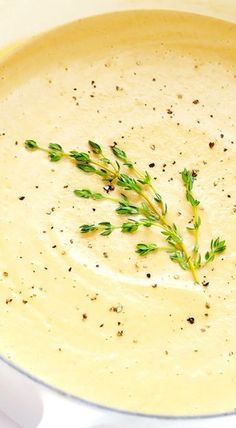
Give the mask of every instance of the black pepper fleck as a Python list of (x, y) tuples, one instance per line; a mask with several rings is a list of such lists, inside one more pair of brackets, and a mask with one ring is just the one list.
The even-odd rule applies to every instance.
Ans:
[(209, 282), (208, 282), (204, 280), (202, 283), (203, 286), (205, 287), (209, 286)]
[(107, 194), (108, 193), (111, 191), (114, 191), (115, 190), (115, 186), (113, 185), (107, 185), (104, 187), (103, 188)]

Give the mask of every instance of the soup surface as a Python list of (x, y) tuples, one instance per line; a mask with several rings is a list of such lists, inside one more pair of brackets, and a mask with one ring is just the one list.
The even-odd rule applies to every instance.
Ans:
[[(0, 351), (5, 357), (46, 382), (71, 393), (96, 402), (128, 410), (165, 414), (195, 414), (228, 411), (236, 408), (236, 284), (235, 280), (236, 250), (235, 246), (236, 194), (235, 148), (236, 142), (236, 27), (229, 23), (195, 15), (161, 11), (141, 11), (100, 16), (73, 23), (36, 38), (0, 60), (0, 157), (1, 177), (0, 244), (1, 248), (0, 269)], [(192, 216), (192, 209), (186, 201), (184, 188), (179, 172), (186, 168), (196, 171), (194, 193), (201, 203), (199, 211), (201, 216), (200, 243), (203, 254), (207, 251), (211, 239), (219, 236), (227, 242), (226, 252), (200, 271), (201, 285), (194, 284), (190, 273), (171, 262), (166, 252), (154, 253), (142, 259), (135, 251), (136, 243), (161, 241), (159, 230), (144, 228), (133, 234), (121, 234), (119, 229), (107, 238), (98, 234), (80, 235), (80, 224), (108, 221), (118, 224), (120, 220), (111, 201), (96, 201), (76, 198), (72, 191), (76, 188), (91, 188), (103, 193), (103, 185), (97, 176), (84, 174), (66, 160), (56, 163), (49, 162), (44, 152), (29, 153), (22, 144), (26, 138), (32, 138), (45, 147), (51, 142), (60, 144), (68, 151), (72, 149), (87, 151), (87, 141), (91, 139), (103, 145), (105, 153), (110, 153), (110, 145), (116, 142), (142, 170), (149, 172), (168, 205), (168, 218), (183, 231), (188, 248), (192, 248), (193, 236), (185, 229)]]

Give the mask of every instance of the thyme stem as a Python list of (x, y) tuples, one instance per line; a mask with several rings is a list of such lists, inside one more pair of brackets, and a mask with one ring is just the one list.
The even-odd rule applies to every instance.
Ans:
[(185, 255), (191, 272), (194, 279), (194, 282), (197, 284), (201, 283), (200, 282), (198, 273), (195, 267), (190, 255), (189, 255), (187, 250), (183, 242), (182, 242), (181, 246), (182, 250), (183, 251)]
[[(194, 236), (195, 242), (193, 250), (193, 258), (195, 263), (196, 263), (198, 254), (199, 252), (199, 226), (194, 228)], [(198, 206), (193, 206), (194, 220), (194, 224), (197, 225), (199, 220), (199, 213)]]

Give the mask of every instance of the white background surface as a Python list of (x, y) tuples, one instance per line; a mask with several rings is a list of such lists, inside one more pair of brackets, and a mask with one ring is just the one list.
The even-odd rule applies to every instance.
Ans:
[[(0, 0), (0, 47), (10, 44), (18, 40), (67, 22), (74, 20), (80, 17), (89, 15), (100, 12), (107, 11), (137, 8), (153, 8), (176, 9), (188, 11), (192, 10), (198, 13), (206, 14), (236, 22), (236, 0), (115, 0), (26, 0)], [(45, 422), (40, 423), (39, 428), (70, 428), (75, 426), (70, 420), (70, 414), (65, 406), (65, 415), (68, 415), (68, 423), (60, 425), (54, 424), (54, 415), (58, 410), (57, 408), (58, 404), (52, 400), (47, 409), (47, 415), (43, 418)], [(0, 410), (0, 428), (19, 428), (19, 426), (12, 422)], [(77, 428), (81, 428), (86, 425), (86, 420), (90, 418), (87, 408), (81, 416), (80, 422)], [(221, 427), (223, 422), (219, 420), (215, 421), (208, 420), (207, 427)], [(195, 424), (189, 422), (189, 426), (195, 426)], [(3, 407), (0, 399), (0, 409)], [(105, 426), (109, 428), (110, 424)]]

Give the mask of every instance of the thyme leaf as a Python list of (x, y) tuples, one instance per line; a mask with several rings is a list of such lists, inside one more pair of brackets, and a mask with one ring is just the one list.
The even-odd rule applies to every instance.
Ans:
[(94, 224), (84, 224), (80, 226), (80, 232), (83, 233), (87, 233), (92, 232), (96, 230), (97, 230), (97, 226)]
[(101, 199), (105, 199), (105, 196), (100, 193), (90, 191), (89, 189), (75, 189), (74, 192), (75, 195), (82, 198), (89, 199), (97, 200)]
[(78, 164), (78, 166), (77, 164), (78, 168), (87, 173), (97, 173), (98, 170), (93, 166), (89, 164)]
[(49, 149), (53, 151), (57, 151), (61, 152), (63, 151), (62, 147), (58, 144), (52, 143), (49, 144)]
[(101, 145), (99, 145), (96, 143), (90, 140), (89, 139), (88, 143), (90, 147), (91, 148), (93, 153), (98, 154), (102, 154), (102, 150), (100, 146)]
[(143, 243), (138, 243), (136, 247), (136, 253), (137, 253), (141, 256), (145, 256), (154, 251), (158, 250), (158, 246), (154, 243), (147, 243), (149, 244)]
[(137, 215), (140, 213), (140, 209), (139, 207), (132, 204), (130, 202), (126, 196), (124, 195), (123, 194), (123, 198), (120, 202), (119, 200), (119, 205), (116, 211), (118, 214), (129, 215)]
[(26, 140), (25, 143), (25, 148), (32, 151), (39, 149), (39, 147), (36, 141), (32, 140)]

